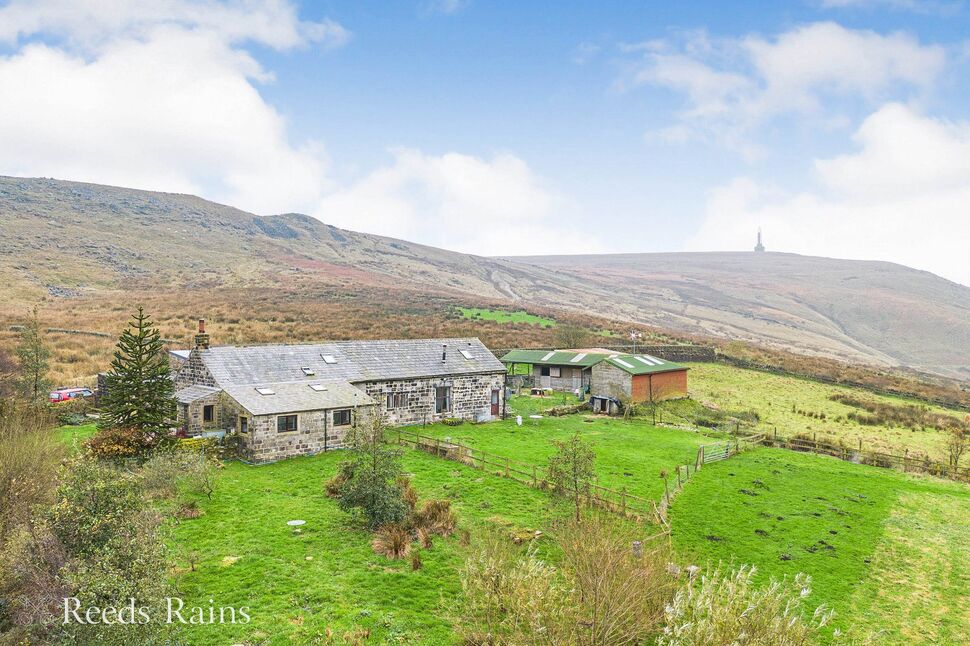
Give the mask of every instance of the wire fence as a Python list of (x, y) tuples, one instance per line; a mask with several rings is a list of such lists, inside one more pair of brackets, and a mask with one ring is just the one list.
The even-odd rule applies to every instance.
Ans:
[[(406, 446), (442, 458), (462, 463), (483, 471), (490, 471), (495, 475), (512, 479), (537, 489), (554, 490), (554, 485), (550, 481), (545, 467), (492, 453), (462, 444), (422, 435), (399, 427), (393, 431), (399, 445)], [(588, 506), (603, 509), (627, 517), (639, 519), (657, 517), (657, 502), (628, 493), (625, 489), (615, 490), (592, 483), (582, 496)]]

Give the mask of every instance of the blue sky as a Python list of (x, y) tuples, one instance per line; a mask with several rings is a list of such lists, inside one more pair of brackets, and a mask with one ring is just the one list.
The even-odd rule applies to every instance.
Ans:
[(770, 250), (902, 262), (970, 285), (970, 151), (968, 7), (962, 1), (822, 0), (779, 2), (485, 2), (481, 0), (291, 3), (281, 0), (121, 3), (12, 2), (0, 3), (0, 84), (8, 100), (0, 102), (0, 174), (48, 176), (192, 193), (260, 213), (302, 211), (336, 225), (481, 254), (749, 249), (760, 225)]

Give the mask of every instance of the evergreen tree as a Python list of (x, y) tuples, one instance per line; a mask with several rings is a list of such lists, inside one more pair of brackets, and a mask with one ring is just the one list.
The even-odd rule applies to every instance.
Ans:
[(160, 333), (141, 306), (121, 335), (115, 351), (110, 370), (106, 377), (106, 393), (101, 403), (101, 428), (121, 428), (130, 429), (140, 434), (146, 446), (152, 445), (165, 438), (175, 412), (174, 386)]
[(26, 400), (37, 403), (46, 400), (50, 390), (51, 384), (47, 377), (49, 366), (50, 353), (44, 342), (36, 306), (21, 332), (17, 353), (20, 368), (19, 391)]

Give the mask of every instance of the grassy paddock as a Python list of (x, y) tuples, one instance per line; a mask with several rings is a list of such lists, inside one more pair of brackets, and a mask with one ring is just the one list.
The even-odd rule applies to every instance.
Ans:
[[(659, 476), (661, 470), (671, 470), (678, 465), (693, 464), (699, 445), (723, 441), (723, 436), (655, 427), (641, 419), (629, 420), (590, 415), (544, 416), (538, 420), (529, 419), (529, 415), (543, 413), (548, 407), (563, 403), (562, 395), (548, 397), (518, 396), (510, 400), (511, 412), (509, 419), (480, 425), (466, 424), (454, 427), (438, 424), (414, 428), (415, 432), (432, 437), (444, 438), (494, 454), (537, 465), (545, 465), (556, 449), (553, 440), (564, 440), (577, 431), (591, 443), (596, 454), (598, 484), (615, 490), (626, 489), (628, 493), (645, 498), (659, 499), (665, 488)], [(523, 426), (517, 426), (515, 418), (517, 414), (523, 416)], [(566, 402), (575, 402), (575, 398), (567, 394)]]
[(970, 622), (966, 594), (970, 564), (970, 526), (960, 520), (970, 508), (970, 489), (963, 485), (843, 462), (835, 459), (777, 449), (759, 448), (704, 467), (676, 499), (670, 513), (673, 543), (681, 559), (692, 559), (701, 565), (718, 561), (755, 564), (762, 578), (792, 576), (801, 571), (813, 576), (813, 603), (829, 605), (839, 613), (834, 625), (844, 629), (885, 630), (898, 638), (879, 643), (900, 643), (902, 637), (928, 630), (917, 643), (966, 644)]
[[(251, 608), (252, 624), (194, 627), (188, 636), (193, 644), (260, 643), (328, 643), (324, 637), (329, 627), (338, 638), (347, 631), (371, 630), (370, 643), (448, 644), (454, 642), (450, 622), (460, 590), (459, 572), (464, 554), (457, 537), (436, 538), (431, 549), (421, 551), (423, 568), (412, 572), (409, 561), (392, 561), (374, 553), (370, 546), (371, 534), (338, 509), (336, 503), (324, 495), (323, 485), (347, 454), (336, 452), (308, 458), (297, 458), (259, 467), (228, 463), (211, 501), (200, 500), (204, 516), (184, 521), (172, 529), (171, 544), (179, 558), (178, 584), (188, 604), (207, 603), (210, 598), (220, 605), (246, 605)], [(449, 498), (460, 515), (460, 525), (474, 530), (490, 524), (523, 534), (545, 527), (557, 504), (546, 495), (516, 483), (410, 450), (403, 460), (422, 499)], [(285, 523), (295, 518), (308, 521), (300, 534), (294, 533)]]
[[(776, 427), (779, 435), (816, 434), (819, 441), (837, 442), (841, 440), (855, 447), (861, 439), (864, 449), (897, 454), (909, 449), (911, 455), (921, 453), (939, 461), (946, 461), (946, 433), (932, 428), (914, 430), (900, 426), (866, 426), (848, 418), (848, 414), (862, 412), (857, 408), (829, 399), (834, 394), (849, 394), (862, 399), (891, 404), (926, 406), (928, 410), (962, 419), (965, 414), (914, 400), (879, 395), (860, 389), (822, 383), (802, 378), (782, 376), (719, 364), (699, 364), (690, 364), (689, 387), (692, 396), (702, 403), (729, 410), (754, 410), (760, 415), (761, 421), (756, 427), (756, 431), (773, 432)], [(970, 456), (965, 456), (963, 464), (970, 464)]]
[(499, 323), (525, 323), (535, 325), (542, 327), (554, 327), (557, 322), (553, 319), (535, 315), (522, 310), (515, 311), (499, 310), (484, 308), (478, 308), (462, 307), (458, 309), (463, 317), (469, 319), (491, 321)]

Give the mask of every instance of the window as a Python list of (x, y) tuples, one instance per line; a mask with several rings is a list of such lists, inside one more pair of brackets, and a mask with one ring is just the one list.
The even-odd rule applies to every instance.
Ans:
[(255, 390), (261, 395), (267, 396), (270, 395), (274, 395), (275, 391), (271, 388), (265, 387), (257, 387)]
[(243, 416), (239, 416), (238, 421), (238, 428), (240, 433), (244, 434), (248, 433), (248, 424), (249, 420), (248, 417)]
[(203, 408), (203, 422), (214, 422), (214, 405), (205, 405)]
[(553, 366), (549, 368), (550, 373), (549, 373), (551, 377), (557, 378), (561, 377), (561, 368), (557, 366)]
[(333, 410), (333, 426), (346, 426), (351, 424), (351, 409)]
[(298, 430), (298, 416), (295, 414), (291, 415), (282, 415), (277, 417), (277, 424), (278, 432), (292, 432)]
[(542, 366), (540, 369), (540, 375), (544, 377), (546, 377), (550, 376), (550, 367), (546, 366)]
[(327, 391), (327, 388), (322, 384), (315, 383), (313, 384), (309, 384), (309, 387), (313, 390), (317, 392), (323, 392)]
[(315, 372), (312, 368), (308, 367), (302, 367), (301, 370), (304, 374), (306, 376), (314, 376)]
[(450, 386), (441, 386), (436, 387), (435, 408), (435, 412), (439, 414), (442, 413), (451, 412), (452, 404), (451, 398), (452, 394), (452, 390)]
[(474, 357), (469, 351), (464, 349), (460, 349), (459, 351), (462, 356), (467, 360), (471, 360), (475, 358)]
[(335, 357), (336, 356), (324, 354), (321, 357), (325, 363), (329, 365), (331, 364), (335, 364), (337, 361)]
[(407, 393), (393, 393), (387, 395), (387, 408), (390, 409), (407, 407), (408, 397)]

